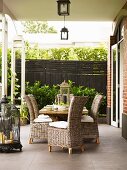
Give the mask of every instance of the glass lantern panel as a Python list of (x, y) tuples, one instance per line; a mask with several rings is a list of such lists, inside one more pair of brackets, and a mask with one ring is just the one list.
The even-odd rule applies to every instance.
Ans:
[(19, 119), (20, 121), (19, 116), (19, 112), (17, 108), (10, 104), (1, 104), (0, 121), (0, 143), (5, 144), (7, 144), (17, 142), (20, 140), (20, 129), (18, 128), (20, 128), (19, 124), (20, 126)]
[(61, 90), (62, 95), (63, 94), (67, 94), (68, 92), (68, 88), (64, 88), (62, 89)]
[(65, 3), (61, 3), (60, 6), (60, 10), (61, 14), (66, 14), (68, 9), (67, 6), (67, 4)]

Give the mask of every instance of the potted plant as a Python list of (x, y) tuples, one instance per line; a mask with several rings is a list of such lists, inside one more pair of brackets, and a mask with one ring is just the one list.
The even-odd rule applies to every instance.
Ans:
[(28, 122), (29, 118), (29, 114), (28, 109), (25, 103), (23, 103), (20, 110), (20, 125), (26, 125)]

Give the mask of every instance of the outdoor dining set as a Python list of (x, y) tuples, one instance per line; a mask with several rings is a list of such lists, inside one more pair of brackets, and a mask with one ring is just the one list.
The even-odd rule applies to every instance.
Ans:
[[(98, 121), (97, 116), (99, 109), (103, 96), (100, 94), (96, 94), (92, 102), (91, 109), (87, 110), (85, 106), (88, 101), (89, 97), (87, 96), (76, 96), (70, 93), (69, 84), (64, 81), (60, 86), (60, 93), (55, 98), (55, 103), (51, 105), (47, 105), (43, 107), (40, 111), (38, 105), (36, 98), (33, 94), (28, 94), (24, 96), (24, 102), (28, 109), (30, 121), (30, 126), (29, 143), (31, 144), (46, 139), (48, 142), (49, 151), (52, 152), (52, 147), (59, 146), (63, 148), (68, 148), (70, 155), (73, 148), (80, 148), (82, 152), (85, 148), (84, 146), (85, 140), (92, 139), (97, 143), (99, 143), (99, 138)], [(6, 96), (1, 100), (0, 123), (0, 151), (9, 151), (14, 149), (18, 149), (22, 152), (22, 146), (20, 140), (20, 119), (21, 121), (20, 113), (16, 106), (8, 103)]]
[[(97, 115), (103, 96), (99, 94), (96, 95), (92, 103), (91, 109), (88, 111), (85, 107), (86, 102), (88, 101), (88, 97), (86, 96), (71, 96), (68, 106), (64, 107), (60, 107), (60, 105), (48, 105), (43, 108), (39, 111), (37, 102), (35, 98), (32, 94), (28, 94), (30, 95), (25, 95), (24, 99), (27, 105), (29, 111), (30, 117), (30, 129), (29, 142), (30, 144), (38, 140), (46, 139), (48, 142), (49, 151), (51, 152), (52, 151), (52, 147), (59, 146), (63, 148), (68, 148), (69, 154), (71, 154), (73, 148), (80, 148), (82, 152), (83, 150), (84, 152), (84, 143), (86, 139), (95, 139), (95, 143), (99, 143), (99, 133), (98, 126)], [(64, 119), (61, 119), (60, 115), (64, 115)]]

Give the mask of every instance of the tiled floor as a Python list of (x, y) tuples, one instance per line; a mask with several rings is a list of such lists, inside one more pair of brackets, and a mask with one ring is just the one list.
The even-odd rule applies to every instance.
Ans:
[(78, 170), (126, 170), (127, 168), (127, 141), (122, 138), (121, 135), (121, 129), (106, 125), (101, 125), (99, 126), (100, 134), (100, 142), (102, 142), (98, 145), (93, 143), (86, 143), (86, 149), (82, 154), (79, 150), (75, 150), (73, 154), (71, 155), (68, 154), (68, 150), (63, 150), (60, 148), (55, 148), (52, 152), (48, 152), (48, 148), (47, 143), (29, 144), (28, 145), (29, 126), (22, 126), (21, 129), (21, 141), (23, 146), (23, 150), (22, 152), (10, 153), (0, 153), (0, 170)]

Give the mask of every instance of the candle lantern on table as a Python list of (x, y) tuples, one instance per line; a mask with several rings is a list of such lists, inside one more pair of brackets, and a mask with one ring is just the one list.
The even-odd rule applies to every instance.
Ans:
[(7, 152), (15, 149), (19, 149), (20, 151), (22, 150), (22, 146), (20, 142), (20, 113), (18, 109), (17, 109), (15, 105), (11, 104), (9, 104), (7, 99), (5, 95), (1, 100), (0, 106), (1, 104), (0, 119), (0, 151), (7, 151)]
[(60, 85), (60, 94), (57, 95), (58, 99), (58, 104), (62, 103), (61, 102), (65, 104), (69, 104), (70, 102), (70, 86), (64, 79), (64, 83), (63, 81)]

